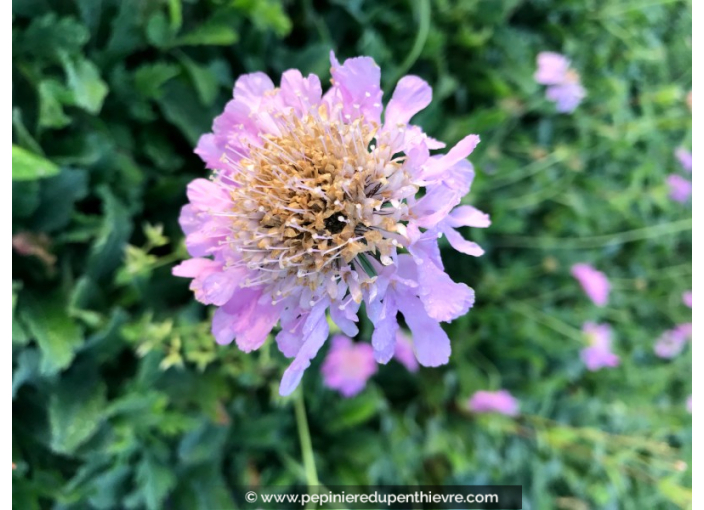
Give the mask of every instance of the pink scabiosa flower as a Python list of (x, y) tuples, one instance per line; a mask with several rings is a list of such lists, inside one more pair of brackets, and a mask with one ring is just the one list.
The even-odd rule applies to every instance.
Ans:
[(674, 357), (681, 352), (688, 341), (691, 340), (692, 332), (692, 323), (684, 323), (678, 325), (674, 328), (663, 333), (654, 346), (654, 352), (659, 357), (669, 359)]
[(687, 202), (691, 195), (692, 191), (692, 183), (678, 174), (669, 174), (666, 181), (670, 191), (670, 197), (671, 199), (681, 203)]
[(692, 292), (691, 290), (683, 293), (682, 298), (683, 302), (687, 307), (692, 308)]
[(369, 378), (377, 372), (377, 365), (371, 345), (364, 343), (355, 343), (349, 338), (343, 335), (336, 335), (331, 340), (331, 347), (322, 365), (321, 370), (325, 386), (338, 391), (344, 396), (349, 398), (359, 393), (365, 386)]
[(548, 86), (546, 90), (546, 98), (555, 103), (559, 113), (570, 113), (575, 109), (586, 95), (586, 91), (581, 85), (579, 76), (570, 66), (570, 61), (563, 55), (553, 52), (540, 52), (537, 57), (537, 64), (538, 68), (534, 76), (537, 83)]
[(419, 365), (414, 352), (412, 338), (403, 331), (399, 330), (396, 335), (396, 340), (394, 358), (400, 363), (405, 366), (408, 371), (413, 372), (417, 372), (419, 368)]
[(579, 263), (572, 266), (571, 273), (578, 281), (587, 295), (593, 303), (600, 307), (607, 305), (610, 289), (610, 284), (608, 279), (604, 273), (597, 270), (593, 267), (584, 263)]
[(692, 169), (692, 153), (684, 148), (680, 147), (675, 150), (675, 156), (684, 170), (691, 173)]
[(519, 403), (508, 391), (504, 390), (494, 391), (477, 391), (470, 399), (468, 403), (469, 409), (476, 413), (499, 413), (510, 416), (516, 416), (519, 411)]
[(595, 371), (607, 367), (615, 367), (619, 365), (620, 361), (619, 357), (611, 351), (611, 338), (612, 332), (610, 326), (603, 324), (597, 324), (589, 322), (584, 324), (582, 331), (587, 338), (589, 345), (579, 353), (588, 370)]
[(202, 136), (195, 151), (213, 171), (212, 179), (196, 179), (187, 187), (188, 203), (179, 217), (191, 258), (173, 269), (175, 275), (192, 278), (191, 288), (200, 302), (217, 306), (211, 328), (218, 344), (234, 342), (245, 352), (260, 348), (275, 325), (281, 325), (275, 339), (284, 356), (294, 358), (281, 380), (280, 394), (291, 394), (328, 336), (327, 313), (346, 335), (357, 335), (358, 310), (363, 301), (375, 329), (371, 340), (375, 359), (384, 364), (394, 355), (399, 311), (412, 332), (415, 354), (420, 364), (434, 367), (449, 362), (450, 340), (439, 324), (464, 315), (474, 303), (474, 291), (465, 284), (453, 282), (443, 269), (437, 238), (443, 233), (457, 250), (477, 257), (483, 250), (454, 230), (465, 226), (487, 227), (489, 218), (469, 205), (459, 205), (475, 177), (473, 167), (466, 159), (480, 141), (477, 135), (468, 135), (445, 155), (431, 155), (429, 151), (445, 147), (408, 121), (431, 102), (431, 87), (415, 75), (401, 78), (382, 116), (380, 69), (370, 57), (351, 58), (340, 64), (331, 52), (332, 87), (324, 95), (317, 75), (302, 76), (298, 70), (285, 71), (277, 88), (263, 72), (244, 75), (235, 84), (234, 97), (213, 124), (213, 132)]

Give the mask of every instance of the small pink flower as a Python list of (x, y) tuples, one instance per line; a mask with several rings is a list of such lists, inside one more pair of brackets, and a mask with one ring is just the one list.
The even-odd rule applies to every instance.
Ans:
[(516, 416), (519, 411), (519, 403), (507, 390), (500, 390), (495, 392), (485, 391), (477, 391), (470, 399), (468, 405), (470, 410), (476, 413), (490, 413), (495, 412), (510, 416)]
[(580, 263), (572, 266), (571, 273), (578, 281), (587, 295), (597, 306), (602, 307), (607, 304), (610, 290), (610, 284), (605, 274), (597, 270), (593, 267), (584, 263)]
[(687, 342), (691, 339), (692, 333), (692, 323), (683, 323), (670, 330), (663, 333), (656, 343), (654, 347), (655, 354), (659, 357), (669, 359), (674, 357), (682, 351)]
[(619, 357), (611, 351), (611, 336), (612, 332), (610, 326), (603, 324), (597, 324), (589, 322), (584, 324), (582, 331), (588, 337), (589, 346), (584, 349), (580, 352), (580, 356), (587, 367), (590, 371), (595, 371), (605, 367), (615, 367), (619, 365), (620, 361)]
[(682, 298), (683, 302), (687, 307), (692, 308), (692, 290), (684, 292)]
[(411, 337), (404, 332), (399, 330), (396, 335), (396, 340), (394, 358), (411, 372), (417, 372), (420, 367), (416, 358)]
[(330, 350), (321, 368), (324, 383), (328, 388), (336, 390), (346, 397), (351, 397), (359, 393), (365, 386), (367, 381), (377, 370), (377, 365), (374, 359), (374, 354), (372, 346), (366, 343), (356, 343), (346, 336), (337, 335), (332, 338)]
[(563, 55), (552, 52), (542, 52), (538, 54), (537, 61), (538, 68), (534, 76), (537, 83), (547, 85), (546, 98), (555, 103), (558, 111), (564, 113), (572, 112), (579, 104), (586, 95), (586, 91), (581, 85), (579, 76), (570, 66), (570, 61)]
[(683, 203), (687, 201), (691, 195), (692, 191), (692, 183), (678, 174), (670, 174), (667, 178), (667, 183), (670, 189), (670, 198), (678, 202)]
[(570, 61), (564, 56), (558, 53), (552, 52), (540, 52), (537, 57), (537, 64), (538, 68), (534, 76), (537, 83), (545, 85), (556, 85), (564, 82), (568, 71), (570, 67)]
[(675, 150), (675, 156), (681, 165), (684, 170), (691, 173), (692, 167), (692, 153), (684, 148), (680, 147)]

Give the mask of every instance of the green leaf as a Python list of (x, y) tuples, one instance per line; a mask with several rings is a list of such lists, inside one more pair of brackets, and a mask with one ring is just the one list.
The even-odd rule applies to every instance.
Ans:
[(40, 365), (40, 372), (47, 375), (54, 374), (70, 365), (75, 355), (75, 351), (83, 341), (83, 337), (81, 329), (77, 323), (67, 315), (66, 310), (67, 298), (58, 292), (47, 294), (37, 294), (23, 293), (20, 297), (18, 309), (21, 318), (38, 344), (42, 354)]
[(34, 180), (52, 176), (59, 173), (59, 167), (47, 159), (32, 153), (18, 146), (13, 144), (12, 149), (12, 181), (21, 181)]
[(21, 386), (27, 382), (31, 382), (38, 374), (39, 368), (40, 353), (35, 348), (29, 348), (21, 351), (17, 358), (16, 367), (13, 371), (12, 384), (12, 398), (15, 399), (17, 392)]
[(62, 104), (71, 104), (73, 101), (73, 95), (58, 81), (51, 79), (41, 81), (38, 88), (40, 109), (39, 114), (39, 126), (58, 129), (70, 124), (71, 120), (64, 112)]
[(137, 467), (137, 481), (140, 486), (144, 502), (148, 510), (159, 510), (163, 508), (163, 503), (166, 497), (175, 486), (177, 481), (176, 477), (170, 468), (157, 460), (153, 455), (147, 453)]
[(31, 216), (37, 208), (39, 204), (40, 186), (38, 181), (12, 181), (12, 214), (13, 218), (26, 218)]
[(170, 45), (174, 47), (183, 46), (214, 45), (229, 46), (234, 44), (238, 41), (239, 37), (231, 24), (226, 24), (218, 19), (212, 19), (200, 25), (190, 32), (178, 38)]
[(18, 145), (25, 149), (26, 149), (35, 154), (44, 155), (42, 148), (29, 132), (23, 122), (22, 117), (22, 111), (18, 108), (13, 108), (12, 113), (12, 117), (14, 132)]
[(210, 128), (213, 116), (209, 109), (201, 107), (194, 99), (196, 92), (189, 85), (182, 80), (174, 80), (164, 85), (164, 93), (157, 101), (165, 118), (179, 128), (190, 144), (195, 145), (202, 133), (207, 132)]
[(167, 47), (171, 41), (173, 37), (172, 27), (170, 26), (165, 14), (160, 11), (158, 11), (150, 17), (146, 27), (147, 40), (153, 45), (159, 48)]
[(220, 426), (207, 422), (203, 422), (199, 428), (188, 433), (184, 436), (179, 446), (178, 453), (180, 460), (187, 464), (197, 464), (211, 461), (214, 452), (220, 452), (224, 446), (228, 436), (229, 427), (225, 426)]
[(132, 231), (132, 224), (130, 216), (124, 205), (114, 196), (108, 188), (104, 186), (99, 192), (103, 199), (103, 211), (104, 215), (103, 222), (99, 236), (91, 248), (87, 266), (87, 272), (96, 282), (116, 269), (122, 261), (125, 247)]
[(65, 227), (69, 222), (74, 209), (75, 202), (85, 197), (88, 191), (88, 179), (86, 171), (79, 169), (63, 168), (60, 174), (45, 180), (41, 184), (39, 204), (32, 218), (32, 229), (38, 231), (51, 232)]
[(12, 288), (12, 344), (24, 345), (30, 341), (25, 329), (17, 317), (16, 311), (16, 307), (18, 295), (23, 286), (21, 281), (13, 281)]
[(331, 419), (327, 423), (327, 428), (331, 431), (338, 431), (348, 429), (359, 425), (370, 419), (378, 413), (383, 404), (383, 400), (379, 392), (370, 388), (353, 398), (347, 399), (337, 401), (334, 405)]
[(101, 79), (98, 68), (90, 61), (84, 58), (73, 59), (64, 55), (61, 60), (67, 77), (67, 83), (74, 96), (76, 106), (82, 108), (90, 113), (95, 114), (99, 113), (102, 107), (104, 99), (108, 92), (108, 87), (105, 82)]
[(67, 55), (77, 55), (90, 37), (88, 30), (74, 18), (68, 17), (57, 19), (56, 14), (51, 13), (39, 18), (35, 18), (17, 42), (17, 48), (12, 48), (21, 55), (26, 55), (35, 58), (41, 58), (59, 60), (62, 54)]
[(144, 97), (152, 99), (160, 97), (161, 93), (161, 87), (167, 82), (181, 73), (177, 65), (164, 62), (158, 62), (153, 64), (146, 64), (139, 67), (134, 74), (135, 87)]
[(168, 5), (169, 15), (171, 27), (174, 33), (178, 32), (180, 29), (183, 21), (182, 16), (182, 7), (181, 0), (168, 0)]
[(272, 29), (277, 35), (281, 37), (286, 35), (290, 32), (292, 24), (290, 19), (286, 14), (284, 8), (280, 2), (269, 0), (234, 0), (231, 4), (235, 7), (246, 11), (249, 13), (253, 23), (261, 30)]
[(62, 379), (50, 401), (49, 408), (49, 417), (51, 432), (51, 447), (56, 453), (70, 454), (94, 435), (105, 416), (106, 392), (104, 383), (97, 381), (92, 373), (87, 373), (83, 370), (75, 370), (69, 376)]
[(216, 75), (211, 69), (201, 66), (185, 55), (181, 53), (179, 59), (185, 68), (198, 94), (201, 103), (206, 106), (211, 106), (215, 100), (218, 92), (218, 80)]

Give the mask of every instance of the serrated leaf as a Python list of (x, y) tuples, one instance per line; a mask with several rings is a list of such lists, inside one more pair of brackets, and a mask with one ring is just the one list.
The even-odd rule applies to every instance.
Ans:
[(175, 487), (177, 479), (175, 475), (169, 467), (159, 461), (150, 454), (147, 454), (139, 464), (137, 468), (137, 482), (139, 483), (144, 502), (148, 510), (159, 510), (163, 508), (163, 503), (170, 491)]
[(171, 44), (172, 47), (185, 46), (197, 46), (201, 45), (216, 46), (216, 45), (227, 46), (235, 44), (239, 38), (238, 34), (230, 24), (224, 24), (218, 20), (210, 20), (184, 35), (177, 38)]
[(173, 35), (172, 29), (164, 13), (160, 11), (158, 11), (151, 16), (146, 26), (146, 32), (148, 41), (153, 45), (159, 48), (167, 47), (172, 39)]
[(94, 435), (103, 419), (106, 402), (106, 392), (104, 383), (95, 380), (92, 374), (86, 374), (79, 370), (68, 376), (61, 381), (50, 401), (49, 408), (49, 417), (51, 432), (51, 448), (58, 453), (70, 454)]
[(73, 94), (76, 106), (80, 107), (89, 112), (95, 114), (99, 113), (102, 107), (104, 99), (108, 92), (108, 85), (101, 79), (99, 70), (92, 62), (84, 58), (79, 58), (75, 59), (65, 56), (61, 58), (67, 78), (67, 84)]
[(85, 197), (88, 191), (88, 179), (86, 171), (79, 169), (63, 168), (59, 174), (42, 182), (39, 195), (39, 204), (32, 217), (32, 230), (47, 232), (51, 232), (65, 227), (69, 222), (74, 209), (75, 202)]
[(212, 116), (208, 109), (201, 106), (194, 99), (196, 92), (186, 83), (182, 80), (172, 80), (164, 86), (163, 94), (157, 101), (165, 118), (179, 128), (190, 144), (195, 145), (201, 134), (208, 131), (212, 122)]
[(164, 62), (158, 62), (153, 64), (146, 64), (141, 66), (135, 71), (134, 76), (135, 87), (144, 97), (152, 99), (160, 96), (160, 89), (166, 82), (179, 75), (180, 71), (177, 65)]
[(59, 173), (59, 167), (47, 159), (32, 153), (18, 146), (13, 144), (12, 149), (12, 181), (21, 181), (34, 180), (53, 176)]
[(234, 0), (231, 4), (235, 7), (248, 11), (253, 23), (262, 30), (271, 29), (279, 36), (285, 36), (290, 32), (292, 24), (281, 3), (276, 1), (268, 0)]
[(20, 298), (18, 309), (21, 318), (32, 336), (37, 342), (42, 354), (40, 366), (40, 371), (47, 375), (54, 374), (70, 365), (75, 355), (75, 351), (83, 341), (83, 335), (81, 329), (77, 323), (66, 314), (66, 307), (67, 301), (63, 295), (57, 292), (42, 295), (23, 293)]
[(213, 71), (206, 67), (201, 66), (185, 55), (180, 55), (179, 59), (185, 68), (197, 92), (201, 103), (206, 106), (212, 105), (217, 95), (218, 89), (218, 82), (217, 77)]
[(35, 348), (29, 348), (21, 351), (17, 358), (16, 366), (13, 371), (12, 382), (12, 398), (15, 399), (17, 392), (22, 385), (30, 381), (37, 376), (39, 371), (40, 354)]
[(40, 112), (39, 110), (39, 126), (58, 129), (70, 124), (71, 120), (64, 112), (62, 105), (73, 102), (73, 95), (58, 81), (51, 79), (41, 81), (38, 87)]
[(15, 51), (23, 55), (28, 55), (34, 58), (45, 58), (59, 60), (60, 54), (71, 55), (78, 54), (89, 38), (89, 31), (73, 17), (67, 17), (58, 19), (55, 13), (51, 13), (34, 19), (24, 33), (20, 37)]
[(93, 280), (98, 281), (112, 272), (122, 261), (125, 247), (132, 231), (132, 224), (130, 216), (124, 205), (112, 194), (108, 188), (102, 188), (99, 192), (103, 199), (103, 222), (99, 236), (91, 248), (87, 266), (87, 272)]
[(181, 461), (187, 464), (195, 464), (212, 461), (213, 452), (220, 452), (227, 439), (229, 430), (228, 426), (219, 426), (205, 421), (199, 428), (186, 434), (179, 445), (178, 454)]

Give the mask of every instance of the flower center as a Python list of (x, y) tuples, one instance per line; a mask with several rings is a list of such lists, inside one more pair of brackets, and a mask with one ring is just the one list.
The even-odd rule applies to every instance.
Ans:
[(260, 272), (257, 279), (250, 281), (248, 285), (275, 284), (283, 295), (290, 286), (305, 284), (315, 291), (326, 276), (338, 277), (343, 267), (350, 266), (353, 270), (373, 276), (374, 271), (367, 256), (389, 265), (399, 240), (398, 225), (406, 221), (409, 212), (404, 200), (418, 191), (403, 165), (405, 157), (395, 157), (385, 138), (359, 119), (349, 123), (330, 117), (324, 105), (301, 117), (280, 114), (274, 119), (278, 133), (263, 136), (261, 145), (252, 145), (248, 156), (237, 163), (237, 172), (230, 178), (234, 183), (227, 186), (233, 201), (231, 246), (242, 256), (241, 264)]

